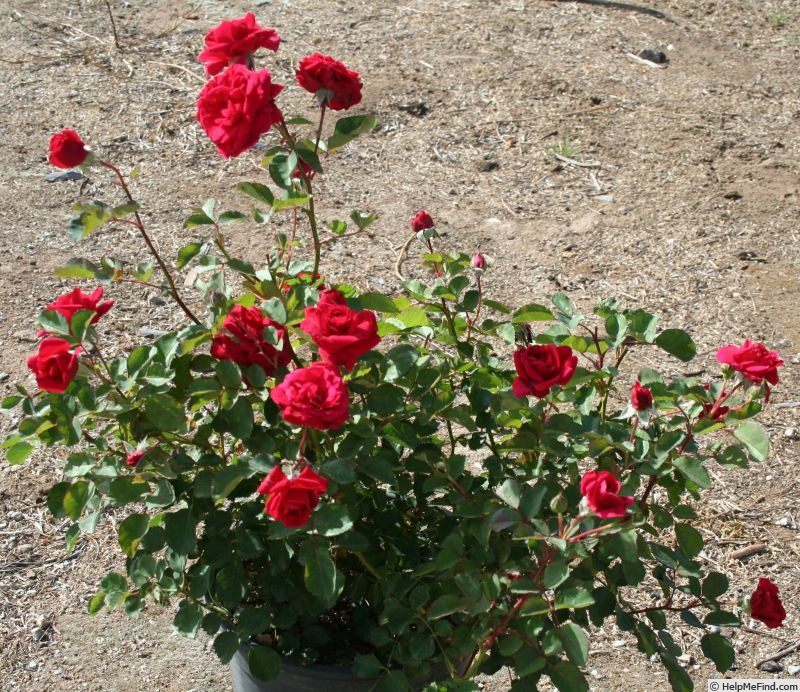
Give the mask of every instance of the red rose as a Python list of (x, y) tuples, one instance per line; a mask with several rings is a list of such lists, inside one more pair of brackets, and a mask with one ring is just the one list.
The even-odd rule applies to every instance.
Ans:
[(304, 89), (317, 96), (320, 105), (326, 105), (335, 110), (344, 110), (359, 103), (362, 97), (361, 93), (362, 83), (358, 73), (347, 69), (345, 65), (329, 56), (316, 53), (301, 59), (296, 74), (296, 78), (299, 85)]
[(349, 403), (348, 390), (337, 369), (327, 363), (318, 361), (288, 374), (280, 384), (271, 390), (270, 395), (272, 399), (280, 408), (284, 419), (290, 423), (320, 429), (334, 429), (340, 427), (348, 418)]
[(266, 69), (255, 73), (243, 65), (235, 64), (209, 81), (200, 93), (197, 105), (197, 120), (216, 146), (219, 153), (226, 158), (237, 156), (255, 145), (260, 137), (275, 124), (281, 122), (283, 117), (274, 100), (284, 86), (272, 83), (270, 74)]
[(258, 493), (269, 495), (265, 507), (265, 512), (291, 529), (305, 524), (314, 508), (318, 505), (320, 496), (327, 490), (328, 480), (315, 473), (310, 467), (306, 466), (297, 477), (290, 479), (284, 474), (280, 467), (276, 465), (258, 487)]
[(27, 365), (35, 375), (38, 386), (43, 390), (54, 393), (63, 393), (74, 378), (78, 369), (78, 354), (81, 349), (77, 347), (71, 353), (72, 344), (64, 339), (55, 337), (42, 339), (39, 345), (38, 353), (27, 359)]
[(244, 18), (227, 21), (223, 21), (220, 25), (208, 32), (205, 38), (206, 49), (199, 55), (198, 60), (205, 63), (205, 71), (208, 76), (216, 75), (227, 67), (234, 64), (247, 64), (251, 58), (250, 54), (260, 48), (277, 51), (280, 44), (280, 38), (274, 29), (259, 26), (253, 14), (249, 11)]
[(626, 515), (628, 506), (634, 503), (633, 497), (617, 495), (622, 484), (608, 471), (592, 471), (584, 475), (580, 484), (580, 492), (585, 498), (590, 509), (600, 518), (620, 518)]
[(417, 233), (434, 227), (434, 222), (431, 216), (426, 211), (422, 210), (414, 216), (411, 223), (412, 229), (415, 233)]
[(368, 310), (353, 310), (347, 306), (345, 299), (339, 291), (331, 289), (322, 292), (317, 306), (305, 308), (305, 319), (300, 323), (300, 328), (311, 335), (323, 360), (335, 366), (344, 366), (347, 371), (352, 370), (357, 359), (380, 342), (380, 338), (377, 333), (377, 321), (374, 313)]
[[(278, 368), (285, 366), (291, 361), (293, 353), (285, 326), (275, 322), (261, 312), (259, 308), (236, 305), (223, 321), (221, 326), (231, 335), (219, 332), (212, 338), (211, 355), (222, 360), (229, 360), (244, 366), (257, 365), (263, 369), (267, 376), (273, 375)], [(266, 327), (273, 327), (277, 332), (282, 345), (280, 350), (264, 340), (263, 334)]]
[(127, 456), (126, 463), (128, 466), (133, 468), (137, 466), (147, 451), (145, 450), (134, 452)]
[(49, 161), (52, 165), (63, 169), (67, 169), (79, 166), (86, 160), (90, 153), (85, 147), (85, 144), (76, 131), (71, 129), (65, 129), (60, 132), (55, 134), (51, 137), (49, 146), (50, 150)]
[(766, 578), (760, 578), (756, 589), (751, 596), (750, 603), (750, 611), (753, 618), (762, 622), (770, 629), (780, 627), (786, 617), (786, 613), (779, 597), (779, 591), (776, 585)]
[(546, 396), (553, 386), (566, 384), (571, 378), (577, 365), (577, 358), (568, 346), (549, 345), (534, 345), (518, 350), (514, 354), (515, 367), (518, 375), (513, 382), (513, 393), (519, 397), (531, 394), (540, 398)]
[(764, 344), (747, 339), (742, 346), (728, 345), (719, 349), (716, 355), (718, 361), (729, 365), (735, 370), (742, 373), (745, 378), (756, 384), (761, 384), (765, 380), (775, 386), (779, 381), (777, 368), (784, 364), (777, 352), (767, 350)]
[[(114, 304), (113, 299), (99, 303), (103, 295), (103, 288), (99, 287), (89, 294), (84, 294), (79, 287), (72, 291), (59, 297), (45, 308), (61, 314), (69, 324), (73, 316), (80, 311), (94, 311), (95, 315), (91, 319), (91, 324), (96, 324), (100, 318), (108, 312)], [(40, 336), (49, 332), (41, 331)]]
[(630, 401), (634, 409), (638, 411), (644, 411), (650, 409), (653, 405), (653, 396), (651, 390), (648, 388), (641, 386), (639, 382), (635, 380), (630, 397)]

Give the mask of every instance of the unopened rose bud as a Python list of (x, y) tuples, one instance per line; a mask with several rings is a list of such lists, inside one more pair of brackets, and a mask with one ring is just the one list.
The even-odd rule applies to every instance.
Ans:
[(473, 255), (471, 261), (471, 265), (475, 273), (479, 275), (483, 273), (486, 265), (486, 261), (484, 257), (481, 253), (475, 253)]
[(419, 234), (421, 232), (434, 228), (434, 222), (431, 216), (426, 211), (422, 210), (416, 214), (411, 223), (412, 229), (415, 233)]

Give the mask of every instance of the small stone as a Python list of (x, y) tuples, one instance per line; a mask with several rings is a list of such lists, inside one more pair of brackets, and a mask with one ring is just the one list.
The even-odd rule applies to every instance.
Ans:
[(33, 638), (37, 641), (41, 641), (45, 636), (45, 632), (41, 627), (37, 627), (32, 630), (32, 634)]
[(770, 673), (779, 673), (783, 671), (782, 665), (776, 661), (765, 661), (759, 666), (759, 670)]
[(156, 338), (164, 335), (169, 333), (165, 330), (149, 327), (143, 326), (138, 331), (141, 336)]
[(665, 64), (668, 62), (668, 58), (663, 51), (650, 49), (644, 49), (638, 53), (638, 57), (658, 64)]
[(789, 665), (787, 669), (787, 670), (790, 675), (797, 675), (800, 671), (800, 665)]
[(696, 663), (694, 658), (691, 654), (685, 653), (676, 658), (683, 667), (687, 667)]
[(784, 431), (784, 436), (792, 440), (798, 440), (798, 435), (797, 430), (793, 427), (787, 427)]
[(21, 512), (17, 511), (13, 511), (8, 513), (7, 517), (12, 521), (19, 521), (23, 519), (24, 519), (24, 514)]
[(708, 629), (710, 633), (719, 634), (721, 633), (721, 627), (714, 625), (712, 625), (708, 627)]
[(36, 342), (37, 338), (36, 335), (28, 330), (22, 329), (24, 330), (19, 330), (13, 333), (13, 336), (17, 339), (21, 341), (32, 343)]
[(32, 660), (27, 663), (26, 668), (29, 670), (33, 671), (38, 669), (39, 665), (38, 661)]
[(161, 296), (155, 295), (150, 296), (148, 301), (150, 305), (157, 306), (163, 306), (167, 304), (165, 300)]
[(623, 647), (626, 644), (625, 640), (620, 639), (618, 640), (614, 640), (611, 645), (615, 648), (619, 648)]
[(789, 527), (791, 523), (791, 520), (789, 516), (783, 516), (776, 520), (775, 524), (779, 526)]
[(0, 382), (7, 380), (9, 378), (9, 374), (5, 372), (0, 372)]

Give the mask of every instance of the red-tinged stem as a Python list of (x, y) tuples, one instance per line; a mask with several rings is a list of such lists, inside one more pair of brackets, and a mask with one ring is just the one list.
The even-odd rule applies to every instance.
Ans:
[(593, 528), (571, 537), (568, 540), (569, 543), (573, 543), (578, 542), (583, 539), (591, 535), (593, 535), (614, 527), (614, 525), (604, 525), (597, 527)]
[(490, 634), (484, 642), (483, 646), (484, 650), (490, 650), (498, 639), (508, 627), (509, 623), (519, 612), (531, 594), (526, 594), (517, 599), (517, 600), (501, 622)]
[(482, 305), (482, 293), (481, 278), (480, 274), (476, 274), (476, 284), (478, 292), (478, 301), (473, 318), (467, 320), (467, 327), (466, 340), (468, 344), (470, 340), (472, 325), (478, 320)]
[[(192, 321), (199, 325), (203, 324), (194, 314), (181, 298), (178, 292), (171, 273), (150, 239), (146, 231), (142, 220), (138, 211), (134, 211), (135, 224), (152, 255), (153, 255), (163, 272), (170, 288), (170, 293), (183, 311)], [(122, 174), (118, 168), (112, 164), (104, 161), (100, 161), (101, 165), (112, 171), (116, 176), (119, 185), (124, 192), (129, 202), (134, 203), (135, 201), (128, 187)]]

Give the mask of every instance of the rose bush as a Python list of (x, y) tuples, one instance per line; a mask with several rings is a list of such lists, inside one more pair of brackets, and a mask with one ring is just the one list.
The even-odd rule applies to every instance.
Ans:
[[(125, 198), (114, 206), (99, 201), (78, 205), (69, 232), (78, 241), (106, 222), (133, 225), (157, 265), (133, 267), (121, 259), (73, 260), (58, 275), (102, 284), (89, 294), (76, 290), (49, 303), (38, 319), (44, 337), (28, 362), (39, 388), (4, 399), (3, 406), (21, 411), (20, 422), (4, 443), (10, 463), (24, 462), (36, 445), (69, 447), (62, 477), (47, 494), (50, 511), (70, 524), (66, 534), (69, 551), (113, 511), (126, 571), (107, 574), (89, 605), (90, 612), (121, 606), (129, 613), (178, 600), (175, 629), (190, 636), (204, 629), (224, 662), (246, 644), (251, 672), (264, 680), (278, 676), (282, 660), (345, 664), (383, 690), (405, 690), (439, 670), (434, 689), (473, 689), (473, 676), (509, 665), (525, 690), (547, 677), (560, 690), (585, 691), (590, 631), (610, 619), (634, 637), (643, 655), (663, 662), (674, 690), (691, 689), (692, 681), (678, 661), (683, 646), (670, 634), (669, 613), (696, 629), (702, 650), (722, 673), (733, 665), (735, 651), (717, 628), (738, 625), (745, 614), (776, 628), (787, 617), (774, 584), (763, 577), (749, 599), (736, 598), (726, 577), (705, 557), (692, 502), (712, 490), (713, 466), (743, 468), (768, 456), (768, 438), (755, 419), (778, 375), (781, 358), (760, 342), (720, 348), (717, 358), (726, 368), (710, 378), (664, 377), (652, 368), (628, 366), (642, 348), (687, 362), (695, 357), (696, 346), (686, 331), (660, 328), (655, 315), (606, 299), (585, 316), (564, 294), (514, 307), (484, 295), (489, 266), (481, 254), (441, 249), (431, 214), (419, 211), (410, 223), (424, 253), (421, 278), (406, 279), (397, 293), (361, 292), (336, 280), (334, 265), (320, 276), (322, 233), (344, 237), (368, 227), (376, 215), (354, 210), (347, 221), (318, 219), (313, 184), (332, 166), (337, 151), (377, 124), (371, 115), (343, 115), (323, 138), (325, 112), (360, 102), (359, 76), (324, 55), (301, 60), (296, 80), (319, 97), (318, 122), (284, 117), (275, 101), (283, 87), (252, 65), (252, 50), (277, 47), (278, 38), (248, 16), (211, 31), (203, 54), (212, 78), (198, 101), (198, 119), (223, 157), (240, 155), (266, 135), (265, 180), (238, 184), (250, 207), (218, 212), (211, 201), (188, 216), (183, 229), (192, 236), (172, 264), (159, 255), (138, 212), (139, 207), (119, 166), (87, 152), (79, 136), (53, 137), (50, 156), (55, 165), (92, 165), (112, 175)], [(160, 286), (186, 316), (183, 324), (127, 351), (97, 332), (98, 321), (113, 307), (100, 290), (126, 278)], [(277, 245), (260, 267), (229, 254), (224, 227), (230, 223), (276, 224)], [(176, 283), (175, 273), (191, 267), (193, 279)]]

